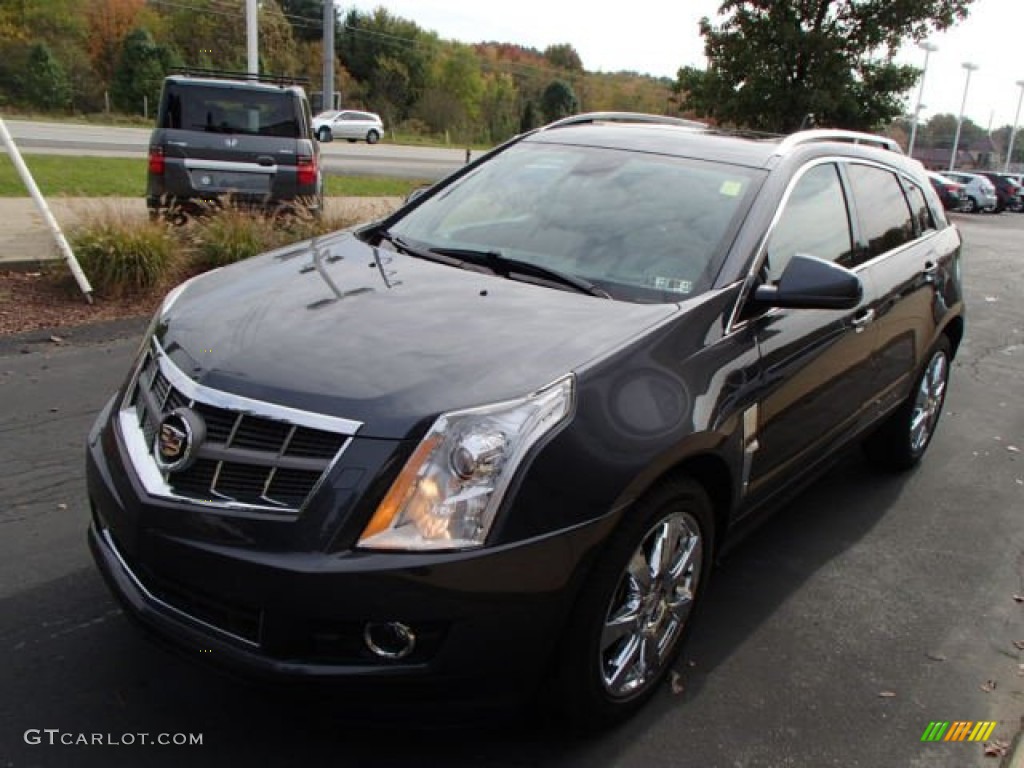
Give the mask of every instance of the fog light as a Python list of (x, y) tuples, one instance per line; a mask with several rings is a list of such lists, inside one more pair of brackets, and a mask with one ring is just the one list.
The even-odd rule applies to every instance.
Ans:
[(407, 626), (399, 622), (388, 622), (378, 623), (366, 623), (363, 634), (364, 642), (369, 650), (375, 655), (381, 658), (391, 660), (397, 660), (407, 657), (415, 649), (416, 639), (414, 632)]

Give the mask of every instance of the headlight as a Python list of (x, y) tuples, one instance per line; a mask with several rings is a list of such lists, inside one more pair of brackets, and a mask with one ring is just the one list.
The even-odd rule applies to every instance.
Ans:
[(518, 466), (532, 446), (565, 420), (572, 407), (574, 387), (573, 378), (569, 376), (525, 398), (493, 405), (442, 414), (428, 432), (405, 465), (361, 535), (359, 543), (360, 548), (417, 550), (479, 547), (484, 543), (504, 494)]

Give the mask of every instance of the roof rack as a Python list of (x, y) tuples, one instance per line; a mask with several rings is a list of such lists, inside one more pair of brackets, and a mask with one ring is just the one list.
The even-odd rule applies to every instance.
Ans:
[(171, 73), (192, 77), (202, 77), (216, 79), (229, 79), (246, 80), (279, 85), (308, 85), (310, 81), (308, 77), (299, 77), (261, 73), (255, 74), (249, 72), (182, 66), (170, 68)]
[(814, 129), (797, 132), (786, 136), (779, 145), (775, 155), (782, 155), (801, 145), (815, 142), (834, 141), (870, 145), (898, 153), (903, 154), (902, 149), (897, 142), (886, 137), (860, 132), (835, 129)]
[(593, 112), (574, 115), (556, 121), (542, 127), (541, 130), (545, 130), (581, 124), (601, 122), (613, 122), (672, 125), (693, 128), (708, 128), (706, 124), (696, 121), (673, 117), (631, 112)]

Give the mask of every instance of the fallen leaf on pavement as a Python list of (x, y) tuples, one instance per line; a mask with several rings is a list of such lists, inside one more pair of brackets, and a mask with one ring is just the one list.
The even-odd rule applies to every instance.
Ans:
[(985, 744), (984, 751), (984, 756), (997, 757), (1001, 757), (1007, 754), (1009, 747), (1009, 742), (1002, 740), (994, 740)]
[(1013, 597), (1014, 601), (1018, 603), (1024, 602), (1024, 596), (1023, 596), (1019, 594), (1014, 594)]
[(64, 341), (63, 337), (56, 335), (51, 335), (48, 340), (56, 344), (62, 344)]
[(681, 677), (677, 672), (673, 671), (671, 674), (670, 679), (671, 690), (674, 695), (678, 695), (684, 692), (684, 685)]
[(944, 661), (948, 658), (946, 656), (940, 653), (934, 653), (928, 652), (930, 653), (926, 653), (926, 657), (931, 660), (936, 661)]
[(997, 684), (995, 680), (988, 680), (979, 686), (980, 690), (988, 693), (993, 691), (997, 688)]
[(62, 511), (67, 510), (67, 504), (65, 503), (60, 503), (57, 505), (57, 509)]
[(1013, 645), (1019, 650), (1024, 650), (1024, 640), (1015, 640), (1014, 642), (1013, 640)]
[(1016, 446), (1012, 445), (1008, 445), (1007, 447), (1007, 451), (1015, 453), (1020, 453), (1020, 449)]
[(896, 693), (892, 691), (881, 691), (877, 696), (884, 698), (892, 698), (896, 697)]

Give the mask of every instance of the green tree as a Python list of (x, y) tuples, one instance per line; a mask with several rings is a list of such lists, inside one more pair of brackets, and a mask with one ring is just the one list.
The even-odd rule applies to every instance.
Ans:
[(550, 65), (557, 68), (574, 72), (583, 72), (584, 68), (580, 57), (578, 53), (571, 44), (564, 43), (549, 46), (545, 50), (543, 55)]
[(544, 90), (541, 97), (541, 109), (547, 121), (554, 121), (572, 114), (578, 110), (578, 100), (571, 86), (563, 80), (552, 80)]
[(34, 106), (48, 110), (62, 109), (68, 106), (70, 95), (70, 87), (67, 74), (64, 68), (45, 43), (36, 43), (30, 48), (28, 56), (28, 68), (24, 76), (23, 94), (26, 100)]
[(675, 88), (681, 97), (682, 107), (724, 123), (766, 131), (787, 132), (797, 129), (810, 113), (817, 125), (869, 130), (886, 123), (904, 110), (903, 97), (920, 75), (919, 69), (894, 64), (893, 55), (905, 40), (919, 40), (966, 17), (971, 0), (723, 0), (719, 13), (727, 17), (720, 26), (713, 26), (706, 16), (700, 23), (709, 69), (680, 68)]
[(177, 57), (167, 48), (157, 45), (148, 31), (144, 29), (136, 29), (126, 36), (122, 45), (120, 58), (112, 81), (111, 95), (115, 105), (120, 110), (131, 113), (141, 113), (145, 98), (151, 112), (156, 109), (162, 82), (168, 70), (177, 63)]
[(414, 23), (391, 14), (383, 8), (377, 8), (371, 15), (352, 9), (346, 16), (344, 26), (337, 40), (338, 54), (344, 66), (353, 77), (367, 85), (367, 100), (370, 106), (387, 117), (392, 122), (405, 119), (428, 85), (432, 63), (438, 47), (437, 37), (424, 31)]
[(537, 112), (535, 104), (533, 100), (529, 98), (525, 103), (520, 122), (520, 132), (526, 132), (532, 130), (538, 126), (539, 121), (536, 112)]
[[(322, 40), (323, 32), (323, 0), (278, 0), (282, 12), (291, 25), (294, 37), (298, 40), (309, 42), (318, 42)], [(336, 2), (335, 6), (336, 10), (338, 6)]]

